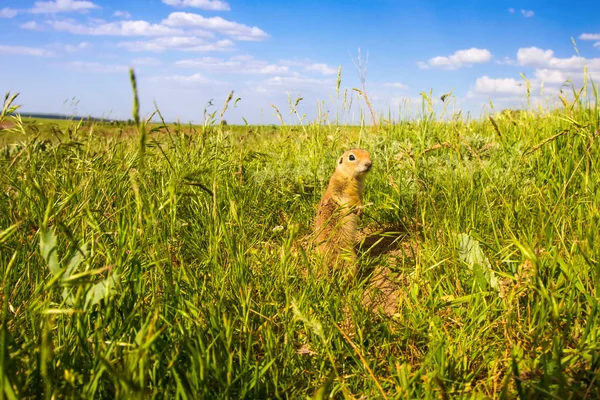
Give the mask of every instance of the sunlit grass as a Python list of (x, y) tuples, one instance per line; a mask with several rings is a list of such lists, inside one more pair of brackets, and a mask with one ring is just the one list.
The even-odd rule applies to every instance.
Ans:
[[(600, 394), (599, 297), (600, 253), (597, 241), (600, 212), (600, 109), (584, 97), (566, 102), (562, 109), (504, 113), (482, 120), (440, 119), (431, 111), (417, 121), (388, 123), (381, 117), (378, 129), (317, 123), (300, 126), (220, 126), (218, 109), (204, 126), (148, 126), (138, 117), (133, 132), (75, 122), (53, 128), (40, 123), (34, 128), (15, 117), (12, 131), (0, 131), (5, 146), (0, 153), (0, 248), (2, 315), (0, 343), (0, 386), (6, 398), (326, 398), (485, 398), (597, 398)], [(365, 239), (360, 264), (362, 273), (354, 283), (310, 273), (319, 267), (308, 242), (318, 202), (341, 151), (358, 145), (370, 151), (375, 166), (366, 181), (365, 212), (362, 222)]]

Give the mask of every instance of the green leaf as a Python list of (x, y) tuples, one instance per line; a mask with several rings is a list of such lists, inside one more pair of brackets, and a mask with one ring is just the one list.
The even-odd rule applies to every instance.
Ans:
[(488, 258), (484, 254), (478, 241), (467, 234), (463, 233), (458, 236), (458, 250), (460, 258), (468, 265), (480, 287), (485, 290), (489, 286), (496, 290), (499, 290), (499, 284)]
[(87, 292), (86, 297), (86, 306), (91, 306), (99, 303), (103, 299), (109, 295), (110, 295), (111, 290), (115, 289), (118, 283), (120, 278), (117, 273), (113, 273), (110, 277), (103, 281), (96, 284)]
[(85, 244), (80, 247), (71, 258), (68, 263), (64, 274), (63, 275), (64, 279), (68, 278), (76, 269), (87, 254), (87, 244)]
[(60, 268), (56, 251), (56, 236), (53, 228), (43, 228), (40, 237), (40, 251), (44, 259), (48, 264), (48, 266), (52, 274), (55, 275), (59, 272)]
[(69, 306), (73, 306), (74, 302), (74, 297), (71, 293), (72, 288), (65, 287), (63, 288), (62, 297), (65, 301), (66, 299), (66, 304)]

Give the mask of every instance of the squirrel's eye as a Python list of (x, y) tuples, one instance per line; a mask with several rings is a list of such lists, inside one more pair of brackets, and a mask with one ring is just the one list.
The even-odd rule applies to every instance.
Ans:
[(352, 153), (350, 156), (349, 154), (349, 159), (350, 161), (354, 161), (355, 159), (355, 157)]

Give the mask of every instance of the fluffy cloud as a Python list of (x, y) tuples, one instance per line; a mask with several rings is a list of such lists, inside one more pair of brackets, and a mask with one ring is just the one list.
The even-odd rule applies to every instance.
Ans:
[(269, 102), (277, 103), (278, 98), (283, 105), (287, 102), (287, 95), (297, 96), (300, 95), (307, 101), (307, 97), (314, 96), (314, 100), (324, 98), (335, 89), (335, 79), (323, 78), (317, 78), (305, 76), (297, 72), (290, 72), (292, 73), (272, 76), (267, 79), (254, 81), (246, 81), (248, 90), (261, 95), (268, 95)]
[(309, 72), (317, 72), (323, 75), (334, 75), (338, 73), (338, 68), (330, 66), (324, 63), (316, 63), (311, 60), (307, 58), (308, 59), (285, 59), (278, 62), (279, 65), (284, 65), (290, 67), (300, 67)]
[(124, 11), (120, 11), (118, 10), (114, 12), (113, 16), (120, 18), (129, 19), (131, 19), (132, 15), (128, 12)]
[(207, 39), (211, 39), (216, 37), (216, 35), (212, 32), (204, 30), (198, 29), (193, 29), (188, 31), (187, 31), (190, 35), (199, 37)]
[(335, 82), (332, 80), (320, 79), (302, 76), (303, 75), (295, 74), (291, 76), (276, 76), (269, 79), (264, 82), (266, 85), (287, 91), (305, 89), (316, 89), (320, 90), (326, 87), (335, 87)]
[(556, 58), (552, 50), (543, 50), (536, 47), (530, 47), (528, 48), (520, 48), (517, 53), (517, 61), (519, 65), (543, 68), (549, 68), (561, 70), (570, 70), (568, 71), (582, 70), (585, 65), (592, 70), (600, 70), (600, 58), (587, 59), (579, 56), (574, 56), (567, 58)]
[(136, 58), (131, 61), (131, 64), (135, 66), (155, 66), (163, 64), (160, 60), (152, 57), (142, 57), (140, 58)]
[(600, 33), (590, 34), (592, 33), (584, 33), (579, 36), (579, 39), (584, 40), (591, 40), (598, 41), (592, 46), (596, 47), (600, 47)]
[(0, 54), (15, 55), (22, 55), (44, 57), (49, 57), (56, 56), (54, 52), (38, 48), (25, 47), (21, 46), (16, 46), (0, 45)]
[(28, 30), (42, 30), (42, 27), (34, 21), (28, 21), (30, 22), (26, 22), (19, 25), (20, 28)]
[(528, 48), (520, 48), (517, 53), (517, 60), (519, 65), (526, 66), (543, 65), (547, 65), (549, 61), (553, 58), (554, 52), (551, 50), (543, 50), (536, 47), (532, 47)]
[(251, 56), (235, 56), (228, 60), (212, 57), (204, 57), (193, 60), (182, 60), (175, 63), (176, 66), (201, 69), (220, 72), (273, 75), (271, 74), (287, 74), (289, 71), (289, 67), (284, 65), (272, 64), (262, 60), (258, 60)]
[(235, 45), (232, 41), (226, 39), (211, 43), (206, 42), (205, 40), (194, 36), (170, 36), (168, 37), (161, 37), (148, 41), (143, 41), (121, 42), (116, 45), (119, 47), (125, 48), (130, 51), (135, 52), (149, 51), (154, 52), (164, 52), (170, 50), (178, 50), (195, 52), (222, 51), (228, 50)]
[(535, 76), (539, 81), (550, 84), (562, 84), (569, 79), (567, 75), (562, 71), (553, 69), (537, 69), (535, 72)]
[(74, 45), (69, 45), (71, 44), (64, 45), (64, 47), (65, 51), (71, 53), (82, 50), (90, 49), (92, 46), (92, 44), (88, 42), (81, 42), (81, 43)]
[[(109, 36), (164, 36), (177, 37), (186, 36), (193, 37), (214, 38), (216, 33), (231, 37), (231, 39), (243, 41), (254, 41), (263, 40), (269, 37), (266, 33), (257, 27), (252, 27), (226, 20), (220, 17), (206, 18), (197, 14), (181, 12), (170, 13), (169, 17), (160, 23), (151, 23), (144, 20), (128, 20), (109, 22), (99, 19), (88, 19), (87, 23), (81, 23), (72, 19), (53, 19), (46, 21), (46, 25), (57, 31), (67, 32), (80, 35)], [(210, 49), (222, 49), (233, 45), (230, 39), (220, 41), (215, 44), (198, 43), (198, 47), (192, 51), (210, 51)], [(153, 43), (147, 43), (141, 45), (151, 51), (163, 51), (163, 46), (157, 46)], [(329, 73), (328, 67), (324, 64), (314, 66), (320, 69), (322, 73)], [(25, 29), (38, 29), (34, 21), (25, 26), (21, 26)], [(130, 15), (117, 10), (114, 15), (126, 18)]]
[(216, 0), (162, 0), (163, 3), (174, 7), (189, 7), (217, 11), (229, 11), (230, 7), (228, 3), (224, 1)]
[(54, 1), (37, 1), (32, 8), (26, 10), (22, 9), (20, 10), (9, 8), (4, 8), (0, 9), (0, 18), (14, 18), (18, 13), (27, 12), (33, 14), (53, 14), (71, 12), (86, 12), (95, 9), (102, 8), (91, 1), (67, 0), (56, 0)]
[(472, 48), (464, 50), (460, 50), (448, 56), (440, 56), (432, 58), (426, 62), (419, 62), (418, 64), (421, 69), (427, 69), (431, 67), (451, 70), (479, 63), (486, 63), (490, 61), (492, 55), (490, 51), (486, 49)]
[(171, 84), (178, 84), (188, 88), (191, 85), (222, 85), (226, 83), (208, 78), (199, 73), (195, 74), (189, 76), (183, 75), (159, 76), (151, 78), (152, 81), (159, 82), (165, 82)]
[(516, 64), (515, 60), (514, 60), (507, 56), (506, 56), (499, 60), (495, 60), (495, 63), (501, 65), (514, 65)]
[(202, 52), (225, 51), (229, 51), (233, 46), (234, 48), (234, 44), (231, 40), (226, 39), (220, 40), (214, 43), (209, 43), (202, 45), (181, 49), (184, 51), (191, 52)]
[(197, 59), (181, 60), (174, 64), (180, 67), (200, 69), (213, 72), (239, 74), (274, 75), (282, 79), (269, 82), (271, 85), (276, 84), (284, 84), (293, 81), (316, 82), (321, 80), (302, 76), (299, 71), (292, 71), (292, 67), (302, 68), (303, 70), (325, 75), (331, 75), (337, 73), (337, 69), (334, 69), (322, 63), (313, 63), (307, 60), (302, 62), (292, 62), (283, 60), (273, 63), (263, 60), (257, 59), (249, 55), (240, 55), (226, 59), (211, 57), (202, 57)]
[(317, 63), (313, 64), (309, 64), (305, 66), (305, 70), (309, 71), (318, 72), (322, 74), (323, 75), (332, 75), (337, 74), (338, 70), (339, 69), (331, 67), (326, 64), (322, 63)]
[(269, 35), (256, 26), (252, 27), (235, 22), (226, 20), (220, 17), (213, 17), (207, 18), (197, 14), (182, 12), (174, 12), (169, 15), (167, 19), (163, 20), (162, 24), (170, 27), (183, 28), (200, 28), (215, 31), (241, 41), (258, 41), (267, 39)]
[(3, 8), (1, 9), (0, 10), (0, 18), (13, 18), (18, 14), (18, 10), (9, 8)]
[[(565, 58), (556, 57), (554, 51), (550, 49), (546, 50), (535, 47), (530, 47), (526, 48), (520, 48), (517, 52), (516, 60), (511, 60), (507, 58), (505, 62), (500, 62), (503, 64), (518, 65), (524, 67), (530, 67), (534, 69), (534, 78), (529, 81), (535, 87), (541, 87), (541, 83), (552, 85), (559, 85), (564, 83), (568, 80), (572, 80), (577, 85), (582, 84), (584, 67), (587, 67), (588, 75), (595, 79), (600, 76), (600, 58), (587, 58), (579, 56), (573, 56)], [(594, 40), (593, 35), (586, 33), (588, 40)]]
[(584, 33), (579, 36), (579, 39), (584, 40), (600, 40), (600, 33), (592, 34), (588, 33)]
[(165, 37), (161, 37), (148, 41), (143, 41), (121, 42), (116, 45), (119, 47), (125, 48), (131, 51), (138, 52), (144, 51), (161, 52), (172, 49), (179, 49), (187, 47), (191, 47), (205, 44), (205, 40), (192, 36), (167, 36)]
[(88, 1), (66, 0), (56, 0), (54, 1), (41, 1), (35, 2), (34, 7), (28, 11), (31, 13), (38, 14), (52, 14), (62, 12), (83, 12), (91, 10), (101, 8), (93, 2)]
[(278, 64), (290, 66), (299, 66), (304, 67), (313, 63), (314, 62), (307, 58), (305, 59), (283, 59), (278, 61)]
[(391, 82), (383, 84), (385, 87), (389, 87), (402, 90), (408, 89), (408, 86), (402, 83), (398, 82)]
[(521, 13), (525, 18), (529, 18), (534, 16), (535, 14), (533, 10), (529, 10), (521, 9)]
[(146, 21), (141, 20), (135, 21), (131, 20), (107, 23), (102, 23), (90, 25), (83, 25), (70, 20), (53, 20), (47, 22), (54, 30), (68, 32), (73, 34), (103, 36), (158, 36), (179, 35), (183, 33), (181, 30), (158, 24), (152, 24)]
[(477, 79), (475, 83), (475, 87), (468, 94), (469, 97), (476, 95), (499, 95), (500, 97), (513, 96), (517, 96), (525, 94), (526, 88), (523, 83), (512, 78), (494, 79), (487, 76), (484, 76)]
[(68, 53), (72, 53), (92, 48), (92, 44), (88, 42), (81, 42), (77, 44), (61, 44), (59, 43), (48, 46), (55, 49), (58, 51), (63, 51)]

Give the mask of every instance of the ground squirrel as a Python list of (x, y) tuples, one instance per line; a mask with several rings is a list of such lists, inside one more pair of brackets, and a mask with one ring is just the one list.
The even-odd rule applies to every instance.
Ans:
[(366, 176), (371, 169), (372, 163), (369, 152), (361, 149), (352, 149), (347, 151), (338, 159), (336, 170), (330, 179), (328, 187), (320, 202), (316, 218), (315, 231), (319, 253), (333, 258), (336, 262), (338, 256), (343, 252), (353, 257), (357, 236), (358, 217), (362, 214), (362, 201), (364, 189), (364, 181)]

